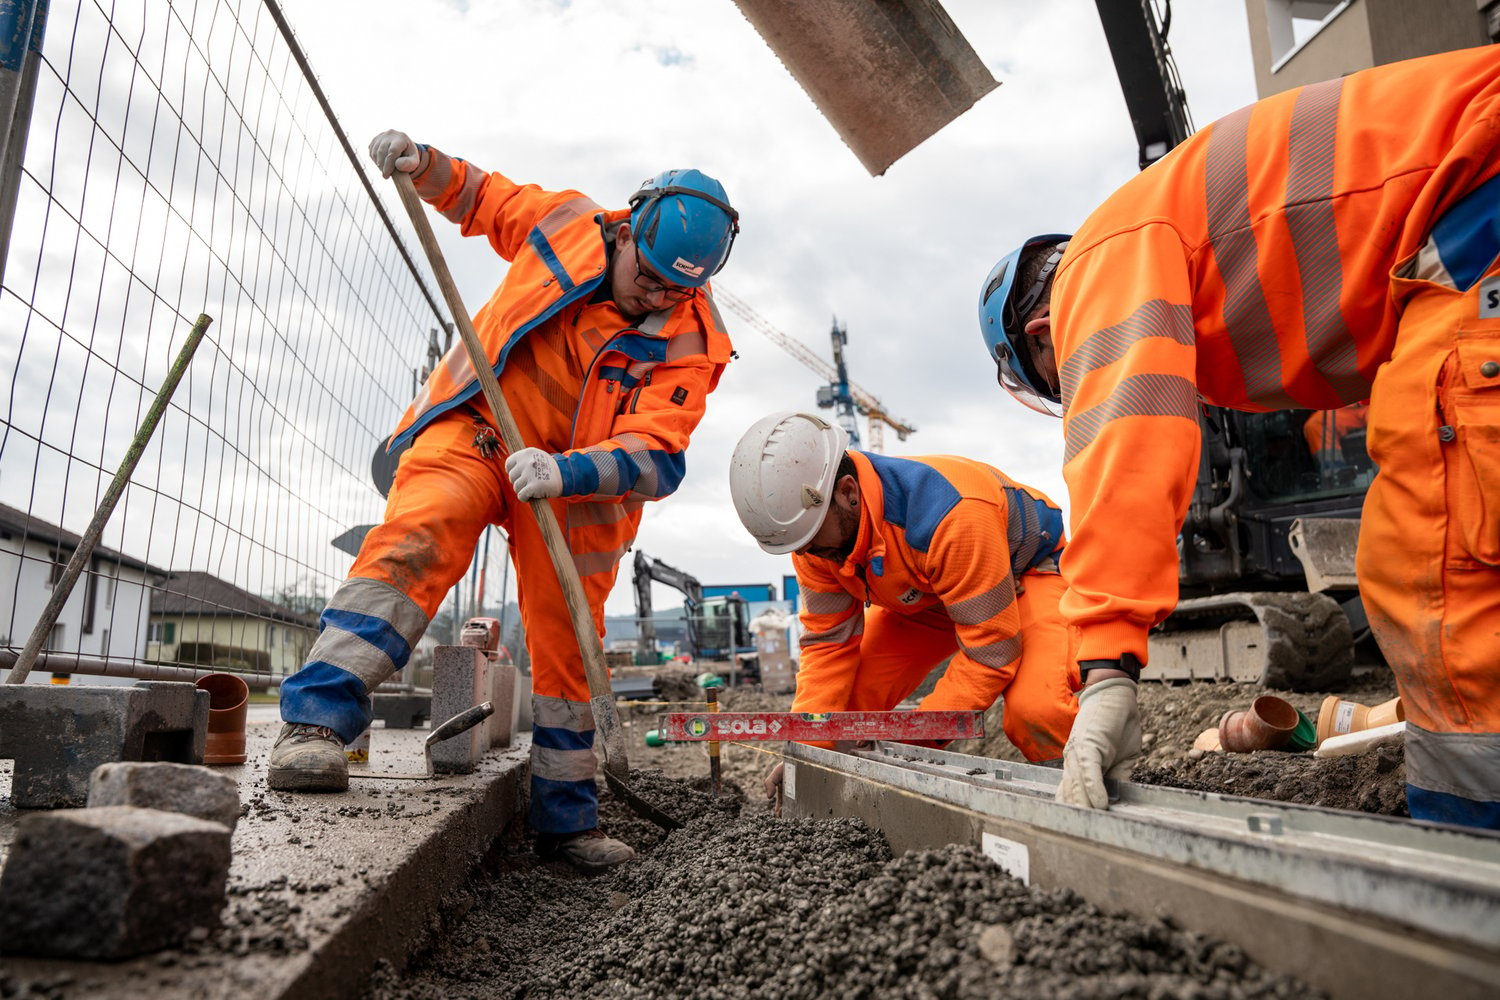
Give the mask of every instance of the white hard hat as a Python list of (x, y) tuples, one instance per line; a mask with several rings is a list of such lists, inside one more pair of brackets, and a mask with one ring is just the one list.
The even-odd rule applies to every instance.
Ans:
[(730, 480), (732, 498), (740, 520), (765, 551), (777, 555), (788, 554), (807, 544), (820, 528), (830, 506), (838, 467), (848, 445), (848, 435), (842, 428), (812, 414), (783, 410), (760, 419), (746, 432), (736, 447), (731, 461)]

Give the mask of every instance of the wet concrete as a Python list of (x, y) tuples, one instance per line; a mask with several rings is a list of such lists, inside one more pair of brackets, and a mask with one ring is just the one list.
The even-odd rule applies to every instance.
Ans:
[[(1233, 998), (1318, 996), (1303, 984), (1264, 972), (1235, 947), (1155, 921), (1100, 911), (1072, 893), (1031, 889), (1001, 872), (975, 848), (955, 846), (892, 857), (883, 836), (856, 819), (780, 819), (735, 806), (743, 797), (733, 792), (669, 836), (639, 825), (606, 800), (602, 817), (613, 833), (641, 850), (640, 860), (591, 880), (531, 857), (525, 836), (505, 839), (473, 880), (451, 898), (425, 957), (410, 971), (384, 968), (371, 987), (370, 1000), (625, 998), (629, 1000), (788, 998), (1175, 997)], [(699, 789), (668, 791), (671, 779), (637, 773), (634, 787), (661, 806), (688, 816)]]
[[(220, 926), (195, 928), (188, 945), (120, 963), (67, 962), (8, 956), (0, 958), (0, 997), (103, 998), (154, 996), (158, 998), (318, 998), (346, 996), (359, 991), (377, 960), (399, 960), (424, 932), (441, 896), (463, 883), (477, 859), (515, 815), (524, 787), (527, 745), (486, 756), (475, 774), (409, 782), (354, 776), (348, 793), (313, 795), (269, 791), (265, 785), (265, 765), (278, 725), (265, 723), (247, 728), (248, 761), (243, 765), (213, 769), (238, 780), (242, 812), (233, 839), (227, 903)], [(421, 773), (424, 731), (376, 729), (373, 733), (371, 773)], [(0, 856), (8, 849), (18, 814), (6, 796), (0, 799)], [(8, 791), (10, 764), (0, 764), (0, 788)]]

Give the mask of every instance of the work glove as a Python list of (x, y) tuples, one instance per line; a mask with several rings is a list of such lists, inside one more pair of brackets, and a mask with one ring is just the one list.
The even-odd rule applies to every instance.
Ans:
[(551, 454), (538, 448), (528, 447), (511, 454), (506, 461), (506, 472), (519, 500), (524, 501), (554, 498), (562, 495), (562, 476), (557, 462)]
[(1064, 750), (1063, 774), (1055, 798), (1062, 803), (1099, 809), (1105, 809), (1109, 802), (1103, 778), (1127, 779), (1140, 755), (1142, 736), (1135, 681), (1125, 677), (1112, 677), (1085, 687), (1079, 694), (1079, 710)]
[(389, 178), (394, 171), (413, 173), (419, 170), (421, 163), (421, 152), (413, 140), (402, 131), (388, 130), (377, 135), (369, 144), (368, 154), (380, 170), (382, 178)]

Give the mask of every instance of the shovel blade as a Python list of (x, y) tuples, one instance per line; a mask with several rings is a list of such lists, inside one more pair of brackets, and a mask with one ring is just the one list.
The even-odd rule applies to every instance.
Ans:
[(894, 162), (961, 114), (999, 84), (936, 0), (737, 0), (736, 4), (872, 176), (880, 176)]
[(602, 739), (603, 765), (606, 774), (622, 782), (629, 778), (628, 757), (625, 738), (615, 702), (611, 695), (590, 698), (596, 730)]

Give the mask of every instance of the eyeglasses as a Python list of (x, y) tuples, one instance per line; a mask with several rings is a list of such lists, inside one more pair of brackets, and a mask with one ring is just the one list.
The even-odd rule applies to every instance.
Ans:
[(685, 302), (696, 294), (696, 289), (672, 285), (661, 279), (644, 264), (640, 257), (638, 244), (634, 246), (637, 275), (634, 280), (637, 287), (650, 294), (661, 292), (665, 301), (674, 304)]

